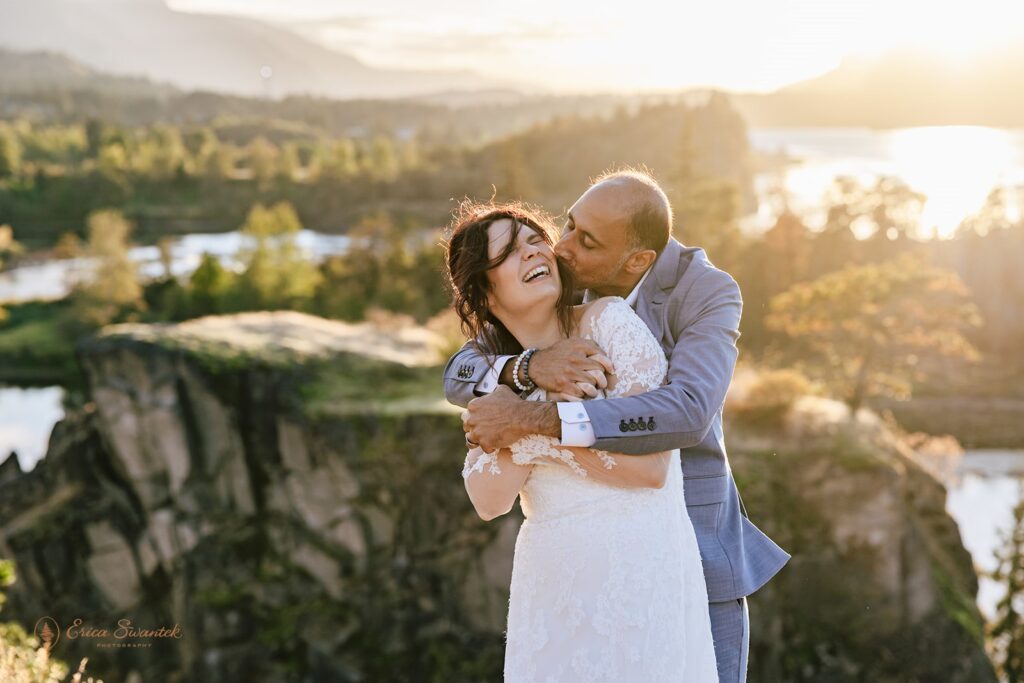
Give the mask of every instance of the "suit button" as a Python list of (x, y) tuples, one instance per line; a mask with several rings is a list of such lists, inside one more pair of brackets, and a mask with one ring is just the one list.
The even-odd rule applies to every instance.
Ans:
[(638, 426), (635, 420), (631, 418), (629, 422), (628, 429), (630, 431), (637, 431), (638, 427)]
[(640, 417), (638, 423), (638, 430), (640, 431), (644, 431), (648, 428), (645, 422), (642, 417)]
[(647, 429), (653, 432), (656, 428), (656, 424), (654, 419), (652, 415), (647, 423)]
[(625, 432), (629, 431), (629, 428), (624, 419), (620, 421), (620, 425), (619, 426), (620, 432)]

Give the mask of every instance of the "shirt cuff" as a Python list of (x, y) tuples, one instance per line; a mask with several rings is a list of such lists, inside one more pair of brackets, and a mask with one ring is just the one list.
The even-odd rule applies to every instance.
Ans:
[(561, 422), (561, 445), (565, 446), (588, 447), (593, 445), (597, 440), (589, 417), (582, 402), (573, 401), (571, 402), (560, 402), (556, 404)]
[(507, 361), (516, 356), (500, 356), (495, 358), (494, 366), (487, 371), (484, 376), (475, 386), (475, 392), (478, 394), (488, 394), (494, 391), (498, 387), (500, 375)]

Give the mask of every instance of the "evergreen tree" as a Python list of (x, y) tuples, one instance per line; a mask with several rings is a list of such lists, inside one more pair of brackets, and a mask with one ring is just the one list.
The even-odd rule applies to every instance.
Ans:
[(537, 195), (538, 191), (527, 164), (519, 137), (511, 137), (500, 146), (499, 158), (502, 184), (498, 188), (502, 195), (511, 199), (526, 200)]
[(87, 153), (90, 158), (96, 158), (103, 146), (105, 132), (103, 123), (99, 120), (95, 118), (90, 118), (86, 121), (85, 128), (85, 132), (87, 144)]
[(21, 162), (21, 145), (14, 131), (9, 127), (5, 125), (0, 125), (0, 180), (12, 177), (19, 173)]
[(240, 282), (244, 306), (272, 309), (299, 307), (311, 299), (321, 278), (318, 267), (301, 252), (295, 239), (302, 226), (297, 214), (290, 202), (282, 201), (268, 208), (260, 204), (254, 205), (241, 229), (242, 233), (253, 240), (253, 245), (242, 254), (245, 269), (241, 277)]
[(907, 254), (886, 263), (847, 267), (807, 283), (798, 283), (772, 299), (766, 326), (791, 338), (785, 345), (785, 352), (824, 382), (849, 405), (853, 415), (869, 396), (909, 397), (913, 382), (925, 379), (928, 356), (975, 360), (980, 355), (965, 336), (969, 329), (980, 325), (980, 316), (961, 279), (953, 272), (937, 268), (919, 256)]
[(1024, 484), (1020, 487), (1019, 500), (1013, 511), (1014, 522), (1012, 528), (1002, 536), (1003, 546), (996, 551), (997, 567), (991, 576), (996, 581), (1000, 582), (1006, 590), (1004, 597), (997, 603), (995, 620), (990, 629), (995, 664), (1006, 683), (1018, 683), (1024, 680)]
[(107, 209), (91, 213), (88, 218), (88, 241), (87, 254), (92, 260), (92, 273), (82, 281), (75, 284), (72, 294), (75, 304), (72, 308), (73, 314), (78, 322), (89, 327), (98, 327), (145, 308), (142, 287), (138, 278), (137, 264), (130, 259), (128, 239), (132, 226), (119, 211)]
[(224, 268), (217, 257), (204, 251), (199, 265), (190, 276), (189, 283), (189, 291), (192, 315), (204, 315), (223, 312), (225, 308), (224, 296), (230, 288), (231, 282), (231, 273)]
[(267, 189), (276, 174), (278, 163), (279, 150), (275, 145), (264, 137), (260, 136), (253, 140), (248, 147), (249, 165), (253, 178), (261, 189)]
[(674, 236), (684, 244), (703, 248), (715, 264), (731, 271), (736, 265), (742, 238), (738, 225), (740, 198), (736, 187), (732, 182), (700, 173), (697, 169), (698, 151), (694, 143), (695, 123), (689, 114), (683, 121), (673, 169), (666, 184), (666, 192), (672, 205), (674, 216)]

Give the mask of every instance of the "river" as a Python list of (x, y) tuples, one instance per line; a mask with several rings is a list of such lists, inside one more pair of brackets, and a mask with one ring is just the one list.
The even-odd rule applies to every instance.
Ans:
[[(780, 169), (756, 174), (754, 181), (759, 203), (757, 212), (743, 219), (744, 228), (755, 232), (771, 227), (779, 211), (780, 188), (786, 195), (789, 207), (801, 214), (812, 229), (823, 224), (826, 195), (836, 176), (852, 176), (868, 186), (882, 175), (896, 176), (927, 197), (919, 220), (925, 236), (949, 237), (964, 218), (979, 210), (994, 187), (1011, 188), (1008, 198), (1008, 219), (1024, 212), (1024, 129), (1006, 130), (972, 126), (937, 126), (884, 130), (861, 128), (752, 128), (748, 135), (753, 150), (768, 154), (783, 153), (794, 161)], [(28, 265), (0, 273), (0, 302), (60, 298), (68, 291), (69, 282), (85, 269), (79, 259)], [(245, 238), (237, 231), (222, 233), (190, 234), (174, 238), (172, 245), (172, 271), (177, 275), (186, 275), (198, 265), (203, 252), (211, 252), (229, 265)], [(297, 244), (315, 259), (346, 250), (349, 238), (304, 230), (298, 234)], [(156, 246), (132, 248), (131, 255), (140, 265), (143, 276), (154, 277), (164, 272)]]
[(964, 544), (970, 553), (979, 572), (979, 586), (978, 605), (988, 620), (994, 616), (996, 603), (1005, 593), (1001, 586), (984, 575), (996, 568), (995, 551), (1003, 544), (1003, 535), (1007, 534), (1013, 525), (1013, 510), (1024, 489), (1024, 450), (973, 450), (965, 453), (958, 468), (956, 480), (948, 486), (947, 510), (957, 520)]
[[(35, 299), (59, 299), (67, 294), (70, 284), (88, 272), (89, 264), (87, 259), (77, 258), (28, 264), (0, 273), (0, 302), (18, 302)], [(204, 253), (209, 253), (217, 257), (226, 267), (237, 269), (239, 265), (236, 258), (241, 249), (252, 241), (237, 230), (223, 233), (196, 233), (173, 237), (170, 245), (172, 273), (176, 276), (186, 276), (198, 266)], [(319, 260), (333, 254), (344, 253), (350, 241), (347, 236), (321, 233), (309, 230), (303, 230), (296, 234), (296, 245), (312, 259)], [(145, 278), (160, 277), (164, 272), (164, 267), (160, 260), (160, 250), (156, 245), (132, 247), (128, 254), (139, 266), (140, 275)]]
[(810, 227), (820, 227), (825, 220), (825, 196), (837, 176), (850, 176), (869, 186), (882, 175), (900, 177), (911, 189), (926, 195), (920, 217), (921, 237), (949, 237), (964, 218), (978, 211), (994, 188), (1008, 188), (1008, 218), (1019, 216), (1024, 207), (1024, 129), (1007, 130), (973, 126), (934, 126), (886, 130), (860, 128), (752, 129), (749, 134), (751, 146), (756, 151), (771, 154), (782, 152), (796, 161), (780, 171), (761, 173), (754, 178), (760, 206), (757, 214), (746, 218), (745, 225), (752, 229), (766, 229), (772, 225), (780, 209), (778, 189), (784, 189), (791, 209), (802, 215)]

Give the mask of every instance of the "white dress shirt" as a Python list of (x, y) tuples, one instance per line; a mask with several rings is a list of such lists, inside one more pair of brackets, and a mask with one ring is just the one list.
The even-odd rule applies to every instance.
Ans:
[[(556, 404), (561, 422), (561, 444), (567, 446), (590, 447), (597, 440), (583, 401), (561, 401)], [(500, 374), (506, 362), (517, 356), (499, 356), (495, 361), (494, 365), (477, 384), (475, 388), (476, 392), (481, 394), (493, 392), (498, 386)], [(640, 289), (652, 269), (649, 267), (625, 300), (635, 311)], [(589, 303), (594, 297), (589, 289), (584, 292), (583, 303)]]

